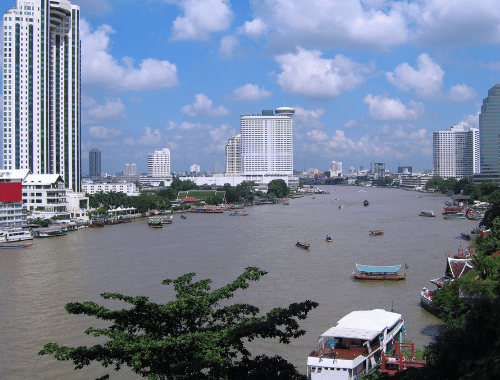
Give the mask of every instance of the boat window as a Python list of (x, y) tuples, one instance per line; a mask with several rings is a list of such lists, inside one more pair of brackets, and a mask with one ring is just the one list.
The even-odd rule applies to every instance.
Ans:
[(322, 372), (322, 368), (320, 367), (317, 368), (317, 373), (321, 373)]
[(316, 367), (311, 367), (311, 371), (313, 374), (316, 370)]

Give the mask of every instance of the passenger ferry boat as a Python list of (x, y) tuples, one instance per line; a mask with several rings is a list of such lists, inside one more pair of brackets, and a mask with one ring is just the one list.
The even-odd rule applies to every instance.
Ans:
[(401, 341), (405, 331), (405, 322), (401, 314), (380, 309), (354, 311), (338, 321), (337, 325), (324, 332), (320, 337), (318, 346), (309, 355), (307, 361), (307, 375), (312, 380), (349, 380), (363, 377), (376, 369), (383, 352), (385, 353), (393, 347), (395, 341)]
[(4, 228), (0, 229), (0, 245), (11, 245), (11, 243), (16, 242), (31, 240), (33, 240), (33, 237), (29, 231), (18, 227), (13, 227), (9, 228)]

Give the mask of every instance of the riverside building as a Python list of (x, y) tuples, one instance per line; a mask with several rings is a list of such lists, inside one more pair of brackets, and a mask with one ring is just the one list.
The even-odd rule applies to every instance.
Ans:
[(17, 0), (17, 7), (5, 11), (3, 18), (3, 155), (4, 170), (28, 169), (33, 175), (44, 174), (59, 174), (67, 186), (75, 191), (80, 191), (81, 171), (81, 112), (80, 108), (81, 100), (81, 43), (79, 33), (80, 7), (65, 0)]
[(226, 176), (240, 176), (242, 173), (242, 164), (241, 141), (241, 134), (231, 137), (225, 147), (226, 163)]
[(293, 176), (293, 146), (292, 117), (295, 111), (293, 108), (285, 107), (281, 107), (274, 110), (263, 110), (261, 115), (241, 115), (240, 121), (241, 135), (241, 143), (242, 175), (247, 176), (273, 175), (284, 176)]
[(479, 129), (473, 128), (466, 130), (461, 126), (455, 126), (445, 131), (437, 131), (433, 132), (433, 150), (434, 172), (434, 176), (440, 176), (446, 179), (452, 177), (459, 179), (468, 177), (480, 172), (480, 144)]

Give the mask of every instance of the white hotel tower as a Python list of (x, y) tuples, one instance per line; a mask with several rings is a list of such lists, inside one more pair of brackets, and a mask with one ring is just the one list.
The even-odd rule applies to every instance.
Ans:
[(65, 0), (17, 0), (17, 7), (5, 12), (3, 22), (3, 163), (5, 170), (29, 169), (33, 174), (60, 174), (68, 188), (80, 192), (81, 172), (81, 141), (80, 132), (81, 120), (80, 55), (81, 47), (79, 32), (80, 8)]
[(159, 177), (170, 176), (171, 172), (170, 171), (171, 167), (170, 158), (170, 150), (164, 147), (161, 151), (156, 151), (153, 153), (148, 154), (148, 175), (154, 177)]
[(461, 126), (455, 126), (446, 131), (437, 131), (433, 132), (433, 149), (434, 171), (434, 176), (440, 176), (446, 179), (452, 177), (459, 179), (467, 177), (480, 172), (480, 145), (479, 130), (475, 128), (471, 128), (467, 131)]
[(293, 108), (286, 107), (282, 107), (275, 110), (264, 110), (261, 115), (241, 115), (240, 123), (241, 131), (241, 147), (242, 175), (247, 176), (263, 175), (272, 176), (293, 176), (293, 146), (292, 117), (295, 111)]

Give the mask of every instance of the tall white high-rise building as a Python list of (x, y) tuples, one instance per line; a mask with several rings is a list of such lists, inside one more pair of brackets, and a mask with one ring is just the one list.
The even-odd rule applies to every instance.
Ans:
[(28, 169), (34, 174), (60, 174), (66, 186), (80, 192), (81, 172), (81, 83), (81, 43), (79, 33), (80, 8), (66, 0), (17, 0), (17, 7), (5, 11), (3, 18), (3, 161), (5, 170)]
[(194, 164), (190, 166), (190, 173), (200, 173), (200, 171), (201, 169), (199, 165), (195, 164)]
[(164, 148), (160, 151), (156, 151), (153, 153), (148, 154), (148, 176), (170, 176), (171, 172), (170, 171), (170, 151), (168, 148)]
[(342, 162), (331, 161), (329, 164), (330, 177), (338, 177), (341, 173), (342, 175)]
[(282, 107), (275, 110), (264, 110), (261, 115), (241, 115), (240, 121), (241, 133), (241, 146), (242, 174), (247, 176), (252, 175), (280, 175), (293, 176), (293, 146), (292, 117), (295, 111), (293, 108), (286, 107)]
[(130, 175), (137, 175), (137, 165), (134, 163), (132, 163), (130, 169)]
[(226, 176), (240, 176), (242, 173), (242, 165), (241, 142), (241, 134), (229, 138), (228, 142), (225, 147), (226, 167)]
[(473, 128), (466, 130), (461, 126), (455, 126), (445, 131), (437, 131), (433, 132), (433, 150), (434, 172), (434, 176), (440, 176), (446, 179), (451, 177), (458, 178), (465, 178), (469, 176), (480, 172), (480, 146), (479, 129)]

